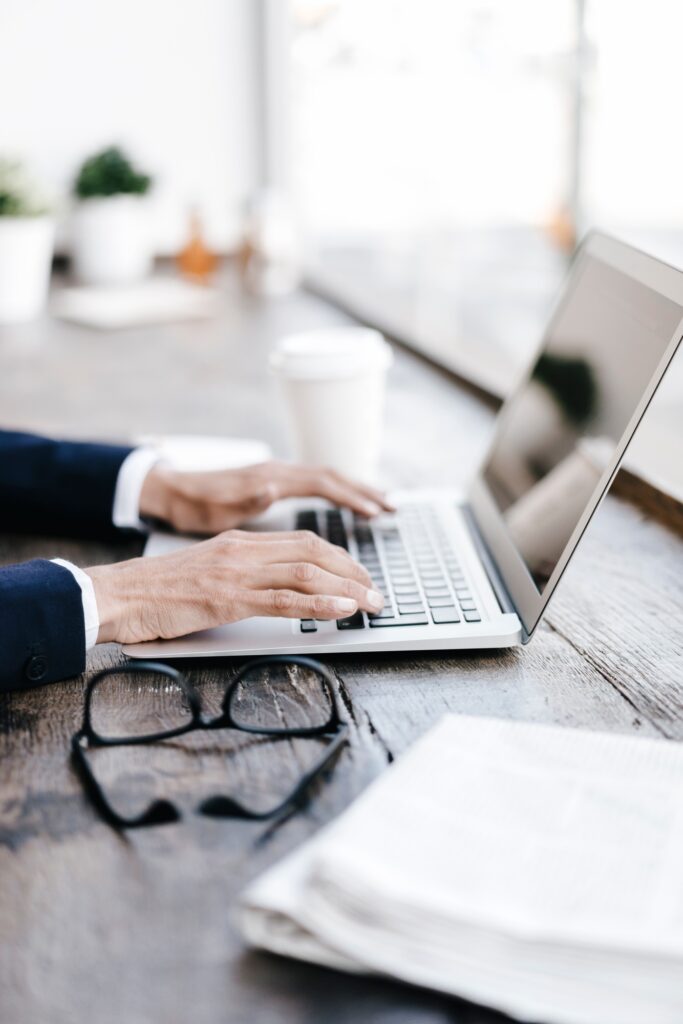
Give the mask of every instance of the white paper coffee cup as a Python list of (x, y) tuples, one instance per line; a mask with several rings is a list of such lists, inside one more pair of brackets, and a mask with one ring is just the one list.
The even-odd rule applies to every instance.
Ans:
[(279, 381), (284, 398), (295, 458), (306, 464), (327, 466), (352, 477), (369, 482), (375, 480), (381, 447), (386, 374), (393, 358), (391, 349), (379, 331), (361, 327), (339, 327), (318, 329), (283, 338), (270, 356), (269, 366)]

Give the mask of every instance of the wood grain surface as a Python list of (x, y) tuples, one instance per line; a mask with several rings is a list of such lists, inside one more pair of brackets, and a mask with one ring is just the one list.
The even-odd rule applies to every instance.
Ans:
[[(245, 950), (231, 915), (243, 884), (342, 810), (381, 771), (446, 710), (683, 739), (683, 550), (678, 513), (661, 507), (629, 481), (622, 497), (608, 496), (532, 643), (525, 649), (496, 654), (328, 657), (351, 738), (330, 779), (320, 784), (307, 808), (275, 829), (248, 822), (212, 821), (193, 812), (200, 799), (217, 788), (266, 801), (299, 773), (315, 752), (306, 742), (255, 743), (234, 732), (178, 740), (161, 751), (107, 755), (95, 765), (115, 797), (131, 808), (160, 793), (177, 798), (185, 813), (182, 823), (119, 836), (102, 824), (85, 800), (69, 762), (68, 739), (81, 722), (84, 681), (93, 670), (123, 661), (116, 645), (100, 646), (90, 653), (85, 677), (0, 697), (0, 1024), (248, 1024), (443, 1024), (488, 1024), (503, 1018), (490, 1011), (384, 980), (348, 976)], [(0, 405), (2, 425), (72, 436), (118, 439), (149, 433), (205, 433), (262, 437), (284, 455), (281, 411), (263, 367), (273, 339), (293, 329), (343, 322), (345, 318), (319, 299), (304, 294), (263, 303), (243, 296), (226, 276), (223, 315), (213, 322), (101, 334), (50, 321), (0, 332)], [(391, 376), (383, 473), (389, 484), (460, 483), (474, 470), (487, 442), (494, 412), (472, 393), (414, 355), (399, 350)], [(109, 546), (45, 537), (0, 536), (0, 562), (58, 555), (83, 565), (130, 557), (142, 550), (139, 539)], [(215, 707), (236, 666), (225, 661), (187, 667), (207, 709)]]

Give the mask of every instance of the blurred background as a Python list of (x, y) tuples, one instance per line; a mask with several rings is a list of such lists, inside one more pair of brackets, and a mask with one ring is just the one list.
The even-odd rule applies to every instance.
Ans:
[[(683, 158), (677, 66), (683, 7), (668, 0), (293, 0), (36, 0), (4, 0), (0, 9), (0, 157), (22, 162), (55, 226), (54, 252), (71, 259), (72, 277), (92, 286), (134, 282), (149, 272), (151, 257), (174, 258), (184, 280), (206, 286), (226, 259), (237, 268), (247, 289), (265, 295), (280, 295), (301, 282), (498, 396), (505, 394), (535, 347), (577, 240), (591, 227), (606, 229), (679, 265), (683, 262), (683, 199), (678, 179)], [(103, 237), (132, 253), (134, 227), (94, 221), (92, 197), (111, 197), (99, 163), (83, 177), (83, 162), (113, 148), (150, 184), (123, 190), (145, 200), (148, 254), (133, 267), (94, 266), (92, 251)], [(117, 321), (99, 300), (94, 314), (81, 290), (56, 311), (65, 316)], [(679, 369), (668, 384), (666, 417), (678, 417), (683, 395)], [(197, 298), (188, 292), (166, 296), (170, 308), (188, 311)], [(124, 321), (148, 301), (152, 309), (165, 299), (128, 297)]]

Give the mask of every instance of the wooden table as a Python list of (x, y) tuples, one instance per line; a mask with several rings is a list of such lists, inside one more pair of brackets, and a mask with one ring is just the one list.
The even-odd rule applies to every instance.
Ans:
[[(189, 813), (181, 824), (118, 836), (101, 823), (84, 799), (68, 758), (69, 737), (81, 722), (84, 681), (94, 669), (122, 661), (116, 645), (91, 651), (86, 676), (51, 686), (0, 696), (2, 790), (0, 802), (0, 1024), (181, 1024), (271, 1024), (435, 1024), (447, 1021), (487, 1023), (501, 1018), (489, 1011), (384, 980), (355, 978), (245, 950), (232, 917), (237, 895), (247, 881), (329, 821), (379, 772), (447, 710), (683, 739), (683, 564), (679, 509), (654, 500), (635, 481), (621, 481), (628, 497), (608, 497), (533, 642), (525, 649), (503, 653), (330, 658), (352, 737), (329, 783), (320, 787), (308, 808), (263, 839), (263, 825), (214, 821)], [(209, 323), (101, 334), (50, 321), (0, 332), (0, 408), (4, 425), (76, 436), (118, 439), (147, 432), (191, 432), (264, 437), (281, 453), (281, 414), (263, 369), (273, 339), (290, 330), (345, 321), (335, 309), (306, 294), (265, 302), (243, 297), (228, 278), (222, 317)], [(486, 445), (493, 410), (452, 378), (405, 351), (398, 351), (389, 393), (384, 476), (391, 484), (460, 483), (473, 469)], [(160, 760), (117, 762), (134, 798), (158, 783), (193, 806), (219, 780), (224, 788), (266, 790), (303, 763), (302, 748), (288, 743), (259, 748), (225, 735), (215, 747), (179, 744)], [(5, 562), (58, 555), (85, 565), (137, 555), (141, 541), (109, 546), (45, 537), (0, 537), (0, 559)], [(226, 662), (192, 668), (191, 675), (210, 704), (235, 668)]]

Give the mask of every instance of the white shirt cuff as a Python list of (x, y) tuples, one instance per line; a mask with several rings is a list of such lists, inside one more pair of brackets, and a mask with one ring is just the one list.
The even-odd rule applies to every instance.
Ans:
[(140, 518), (139, 509), (141, 491), (146, 477), (150, 470), (160, 459), (159, 451), (150, 447), (141, 447), (132, 451), (124, 460), (120, 468), (115, 489), (112, 513), (113, 524), (118, 528), (146, 531), (146, 526)]
[(86, 651), (95, 646), (99, 630), (99, 616), (93, 582), (91, 578), (80, 568), (65, 560), (56, 558), (52, 562), (63, 567), (72, 573), (81, 590), (85, 632), (85, 643)]

